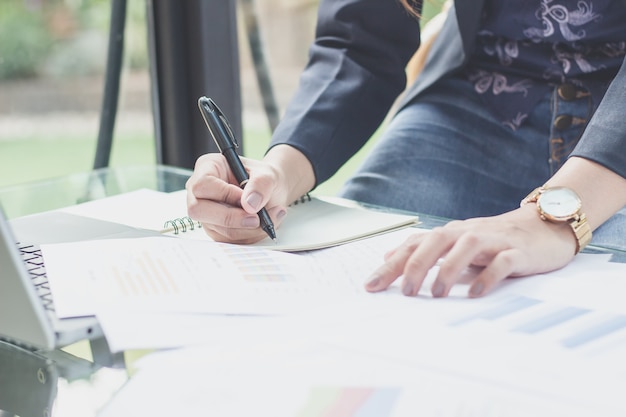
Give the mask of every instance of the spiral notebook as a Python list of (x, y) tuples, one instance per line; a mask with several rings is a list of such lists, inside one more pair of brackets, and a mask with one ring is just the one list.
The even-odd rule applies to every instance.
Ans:
[[(319, 249), (329, 247), (402, 228), (413, 226), (418, 223), (418, 216), (367, 209), (354, 202), (340, 198), (308, 196), (303, 197), (289, 206), (287, 215), (277, 231), (277, 243), (267, 238), (251, 246), (292, 252)], [(186, 190), (169, 193), (143, 189), (65, 208), (64, 212), (122, 224), (145, 230), (150, 230), (165, 235), (190, 239), (211, 240), (202, 228), (200, 224), (186, 216)]]

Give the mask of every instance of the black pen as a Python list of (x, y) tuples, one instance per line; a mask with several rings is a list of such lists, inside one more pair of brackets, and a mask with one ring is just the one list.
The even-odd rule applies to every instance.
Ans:
[[(197, 102), (204, 120), (219, 150), (226, 159), (229, 166), (240, 186), (243, 190), (249, 179), (248, 174), (236, 151), (238, 144), (235, 138), (229, 123), (219, 108), (212, 99), (205, 97), (201, 97)], [(266, 209), (262, 208), (257, 214), (259, 216), (261, 227), (272, 240), (276, 241), (276, 235), (274, 226)]]

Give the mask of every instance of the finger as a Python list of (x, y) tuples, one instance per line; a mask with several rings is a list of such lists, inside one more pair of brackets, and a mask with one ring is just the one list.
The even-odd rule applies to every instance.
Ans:
[(384, 263), (380, 267), (376, 269), (368, 279), (365, 285), (365, 290), (372, 292), (382, 291), (389, 287), (403, 272), (406, 260), (415, 249), (421, 239), (419, 235), (410, 235), (402, 244), (385, 255)]
[(192, 218), (201, 218), (202, 214), (202, 201), (209, 200), (232, 206), (240, 206), (241, 190), (238, 186), (230, 182), (230, 171), (227, 166), (226, 162), (222, 155), (210, 154), (206, 154), (199, 158), (196, 163), (196, 167), (192, 175), (187, 181), (185, 186), (187, 191), (187, 203), (189, 214)]
[(500, 282), (513, 274), (519, 265), (523, 265), (525, 261), (521, 251), (511, 249), (499, 252), (477, 277), (469, 289), (468, 295), (473, 298), (479, 297), (489, 292)]
[[(208, 235), (214, 240), (222, 242), (245, 244), (255, 243), (267, 237), (267, 235), (260, 227), (260, 222), (257, 214), (251, 215), (240, 209), (228, 208), (225, 214), (227, 216), (226, 220), (219, 221), (214, 217), (203, 223), (203, 227)], [(279, 228), (286, 213), (283, 209), (277, 207), (267, 211), (276, 228)], [(241, 223), (241, 227), (234, 225), (224, 225), (220, 223), (229, 223), (228, 216), (234, 217), (237, 213), (241, 213), (245, 216)], [(221, 212), (224, 208), (218, 208), (214, 214)]]
[(240, 244), (250, 244), (258, 242), (267, 237), (267, 235), (261, 228), (251, 229), (243, 229), (225, 228), (217, 226), (211, 226), (211, 227), (204, 225), (207, 235), (217, 242)]
[(241, 205), (247, 212), (255, 213), (267, 206), (270, 199), (275, 194), (276, 184), (275, 177), (269, 174), (264, 170), (255, 170), (250, 180), (245, 187), (241, 199)]
[(422, 239), (424, 235), (429, 231), (426, 230), (418, 230), (413, 233), (402, 242), (402, 244), (395, 247), (387, 251), (383, 256), (384, 261), (389, 260), (403, 244), (407, 244), (417, 246)]
[(241, 200), (242, 190), (236, 185), (228, 183), (217, 177), (208, 176), (203, 177), (201, 181), (193, 182), (188, 181), (186, 188), (187, 188), (188, 196), (187, 200), (188, 206), (192, 208), (197, 202), (207, 200), (218, 202), (230, 206), (241, 207)]
[(214, 227), (223, 227), (239, 229), (254, 229), (258, 227), (260, 223), (257, 215), (248, 213), (238, 206), (233, 206), (217, 201), (201, 199), (197, 199), (194, 203), (188, 203), (188, 213), (189, 217), (202, 223)]
[(236, 204), (232, 204), (234, 199), (227, 197), (231, 194), (222, 195), (222, 199), (215, 197), (211, 199), (198, 198), (188, 191), (187, 196), (187, 212), (188, 216), (203, 223), (226, 227), (245, 228), (253, 228), (258, 227), (257, 215), (246, 212)]
[(449, 250), (457, 236), (458, 232), (440, 227), (432, 230), (425, 238), (414, 252), (410, 256), (407, 260), (403, 273), (404, 277), (402, 285), (402, 293), (408, 296), (414, 296), (418, 293), (429, 270), (436, 265), (440, 258), (444, 256)]
[(208, 153), (199, 157), (196, 161), (194, 170), (188, 182), (197, 183), (203, 183), (207, 178), (216, 177), (227, 183), (238, 186), (239, 184), (228, 164), (227, 160), (222, 154), (216, 153)]
[(485, 258), (484, 252), (493, 253), (497, 252), (497, 248), (491, 247), (492, 243), (485, 241), (486, 237), (473, 232), (466, 232), (461, 234), (445, 256), (439, 263), (439, 271), (436, 278), (431, 287), (431, 292), (434, 297), (444, 297), (448, 295), (452, 286), (458, 282), (463, 277), (463, 273), (466, 269), (474, 264), (474, 260), (478, 257)]

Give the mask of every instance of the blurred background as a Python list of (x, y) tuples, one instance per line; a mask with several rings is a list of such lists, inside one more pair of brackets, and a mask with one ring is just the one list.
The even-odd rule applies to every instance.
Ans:
[[(95, 153), (103, 92), (111, 10), (111, 2), (107, 0), (0, 0), (0, 187), (91, 170)], [(155, 164), (156, 160), (154, 127), (152, 116), (145, 0), (128, 0), (120, 94), (110, 162), (111, 166)], [(313, 38), (318, 0), (255, 0), (253, 4), (256, 11), (262, 43), (279, 112), (283, 109), (297, 85), (299, 73), (306, 63), (308, 47)], [(271, 135), (246, 37), (246, 24), (238, 11), (239, 58), (244, 146), (244, 155), (257, 158), (262, 156)], [(364, 150), (330, 182), (318, 190), (322, 193), (333, 194), (345, 177), (358, 163), (369, 147)], [(439, 9), (441, 3), (434, 0), (426, 4), (425, 21)], [(236, 1), (232, 0), (205, 0), (210, 1)]]

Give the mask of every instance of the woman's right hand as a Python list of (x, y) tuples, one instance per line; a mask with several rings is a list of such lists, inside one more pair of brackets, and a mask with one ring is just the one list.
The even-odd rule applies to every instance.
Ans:
[[(285, 215), (288, 204), (309, 190), (313, 185), (306, 185), (307, 189), (301, 191), (299, 185), (312, 183), (312, 170), (308, 164), (311, 173), (298, 173), (298, 167), (302, 167), (302, 160), (298, 165), (292, 166), (293, 162), (305, 157), (293, 148), (285, 145), (278, 145), (270, 150), (263, 161), (240, 157), (250, 177), (244, 189), (240, 188), (229, 167), (225, 158), (220, 153), (211, 153), (201, 156), (196, 162), (193, 174), (186, 183), (188, 216), (201, 223), (206, 233), (215, 241), (245, 244), (254, 243), (268, 236), (261, 228), (257, 212), (265, 206), (277, 230)], [(310, 174), (309, 181), (301, 181), (293, 182), (293, 178)]]

